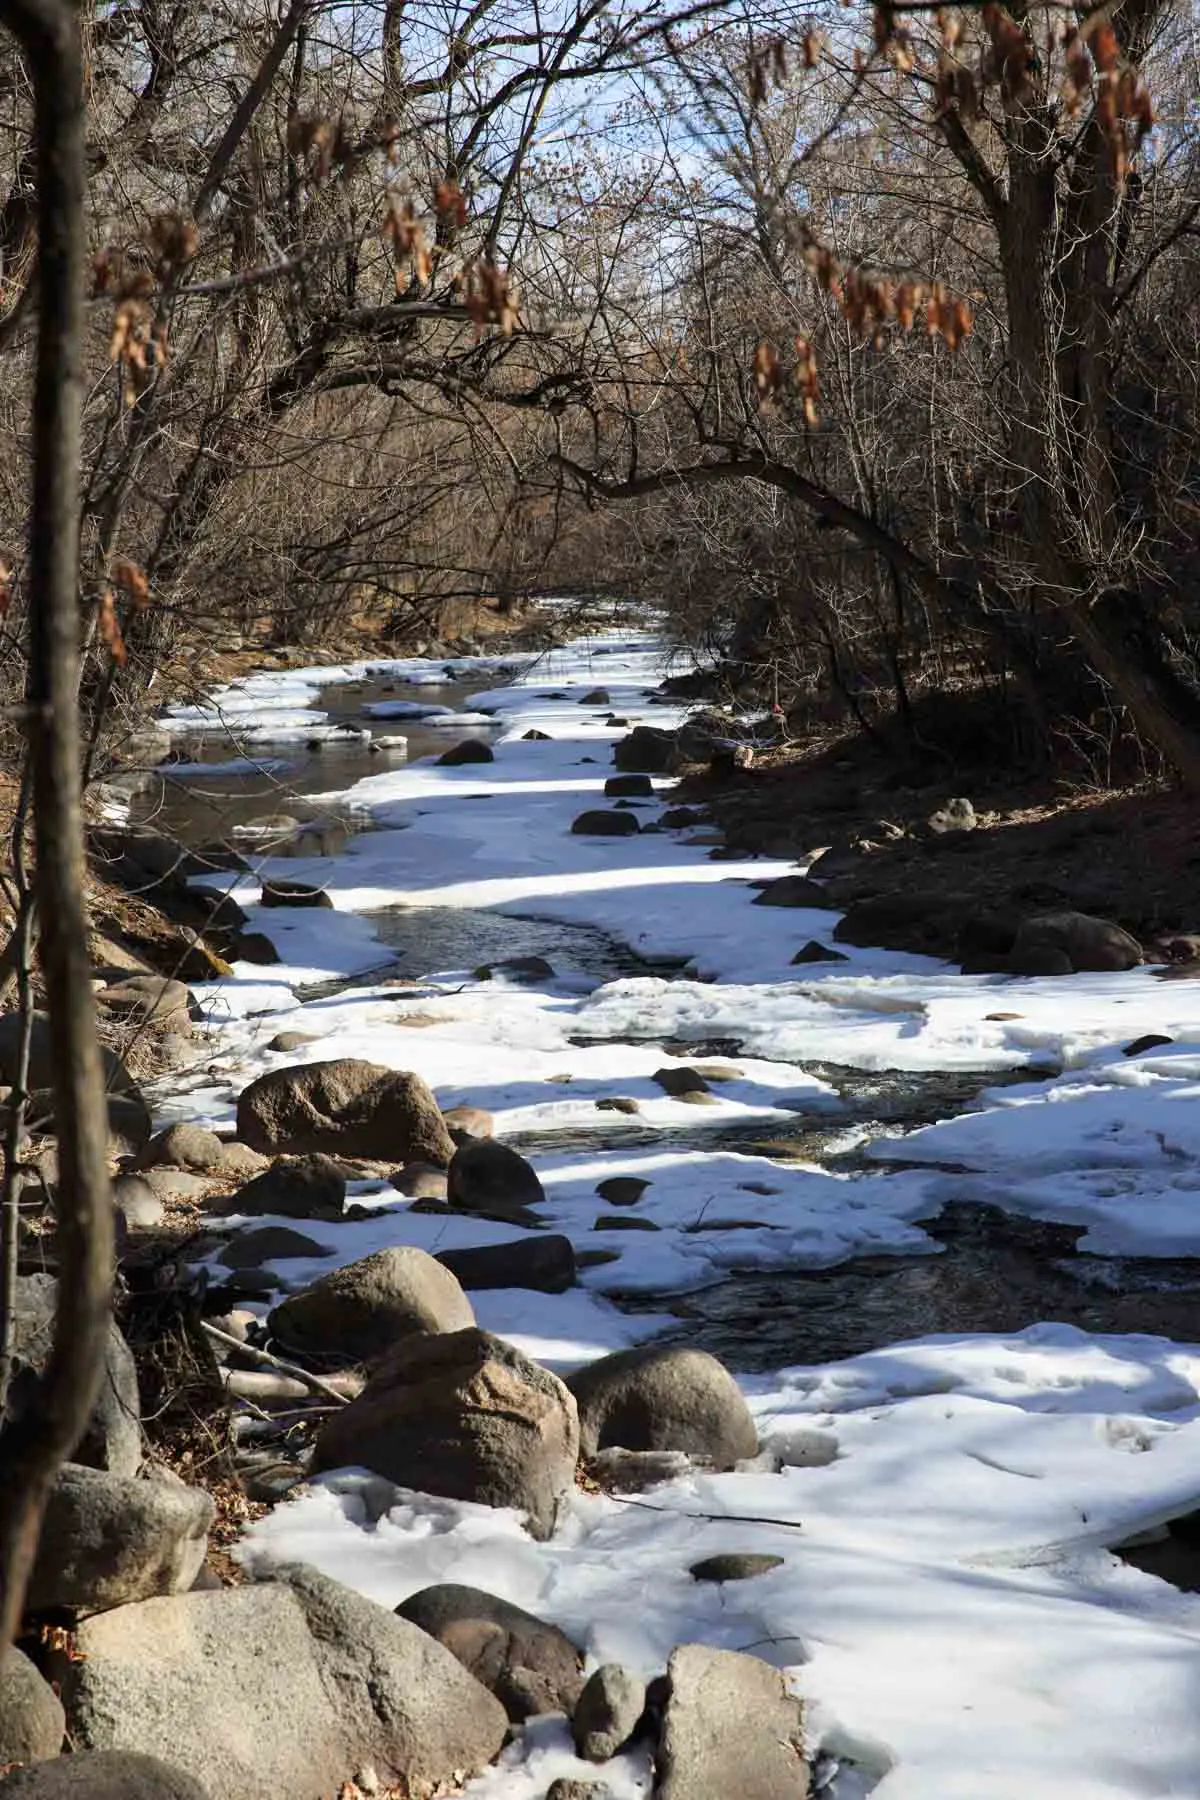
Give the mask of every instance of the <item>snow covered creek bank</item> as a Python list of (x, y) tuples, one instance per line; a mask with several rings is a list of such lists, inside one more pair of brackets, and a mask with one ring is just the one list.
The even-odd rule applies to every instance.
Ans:
[[(564, 1234), (574, 1247), (579, 1277), (565, 1292), (496, 1287), (469, 1294), (477, 1322), (559, 1375), (656, 1336), (713, 1350), (734, 1370), (758, 1431), (760, 1454), (725, 1474), (691, 1470), (633, 1497), (575, 1488), (551, 1536), (535, 1540), (512, 1510), (400, 1491), (380, 1513), (351, 1476), (323, 1475), (248, 1531), (240, 1555), (257, 1574), (301, 1559), (390, 1607), (433, 1582), (459, 1582), (500, 1596), (561, 1627), (588, 1656), (653, 1678), (683, 1642), (748, 1652), (777, 1666), (806, 1704), (806, 1740), (820, 1780), (841, 1800), (1070, 1800), (1200, 1794), (1199, 1599), (1114, 1556), (1110, 1547), (1200, 1506), (1200, 1344), (1182, 1341), (1200, 1276), (1200, 983), (1160, 983), (1152, 970), (1036, 979), (962, 976), (926, 958), (842, 947), (846, 961), (793, 963), (806, 943), (833, 944), (834, 913), (759, 903), (755, 885), (798, 872), (793, 864), (718, 858), (704, 826), (652, 830), (672, 800), (665, 776), (620, 806), (603, 789), (628, 728), (679, 722), (653, 695), (663, 668), (656, 641), (613, 630), (518, 668), (456, 667), (475, 723), (417, 710), (457, 703), (440, 664), (398, 663), (253, 676), (167, 723), (184, 745), (223, 724), (258, 760), (305, 745), (304, 787), (332, 778), (303, 814), (352, 824), (325, 855), (304, 837), (224, 884), (283, 958), (196, 990), (208, 1022), (204, 1060), (153, 1093), (157, 1119), (231, 1129), (240, 1093), (259, 1076), (300, 1063), (355, 1057), (422, 1076), (444, 1108), (486, 1108), (497, 1136), (532, 1161), (544, 1193), (530, 1226), (429, 1206), (381, 1177), (350, 1184), (355, 1217), (302, 1221), (318, 1251), (269, 1264), (267, 1281), (286, 1294), (388, 1245), (442, 1252)], [(466, 1792), (475, 1800), (540, 1800), (555, 1777), (598, 1780), (612, 1800), (651, 1792), (648, 1754), (638, 1746), (598, 1766), (579, 1760), (561, 1717), (537, 1718)], [(336, 745), (337, 718), (414, 736), (410, 751), (481, 736), (493, 759), (451, 765)], [(736, 1551), (780, 1559), (749, 1580), (702, 1582), (689, 1572), (700, 1559)], [(329, 906), (261, 906), (264, 884), (285, 878), (319, 887)], [(571, 822), (593, 807), (638, 821), (638, 832), (575, 835)], [(262, 809), (239, 775), (239, 824)], [(1123, 1051), (1145, 1033), (1173, 1040), (1132, 1057)], [(177, 780), (220, 786), (210, 767)]]

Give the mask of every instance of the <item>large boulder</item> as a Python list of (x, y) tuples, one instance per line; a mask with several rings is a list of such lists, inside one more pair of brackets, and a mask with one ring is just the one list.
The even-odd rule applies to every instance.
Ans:
[(657, 1763), (656, 1800), (704, 1800), (711, 1796), (753, 1796), (755, 1800), (802, 1800), (809, 1794), (809, 1772), (803, 1749), (803, 1709), (800, 1700), (789, 1693), (779, 1671), (756, 1657), (701, 1645), (681, 1645), (673, 1651), (668, 1668), (669, 1693), (663, 1718)]
[(422, 1249), (393, 1245), (331, 1272), (303, 1291), (286, 1297), (269, 1315), (269, 1330), (292, 1351), (336, 1354), (353, 1361), (369, 1361), (390, 1350), (401, 1339), (413, 1333), (456, 1333), (475, 1325), (473, 1309), (454, 1274)]
[(165, 1474), (144, 1478), (121, 1476), (68, 1463), (58, 1473), (49, 1498), (26, 1602), (32, 1612), (61, 1607), (98, 1611), (154, 1596), (186, 1591), (195, 1579), (207, 1552), (207, 1533), (215, 1511), (209, 1494)]
[(258, 1151), (324, 1152), (398, 1162), (425, 1161), (446, 1166), (454, 1155), (454, 1145), (431, 1090), (419, 1076), (355, 1059), (340, 1059), (279, 1068), (261, 1076), (242, 1091), (238, 1101), (237, 1136)]
[(448, 1197), (451, 1205), (462, 1210), (478, 1213), (517, 1214), (543, 1203), (545, 1196), (540, 1180), (529, 1162), (510, 1147), (493, 1139), (471, 1139), (457, 1148), (450, 1163), (448, 1179)]
[(12, 1763), (34, 1763), (58, 1756), (61, 1749), (65, 1730), (65, 1716), (61, 1701), (30, 1659), (12, 1646), (0, 1666), (0, 1769)]
[[(84, 1436), (74, 1453), (76, 1463), (122, 1475), (133, 1475), (141, 1463), (140, 1399), (134, 1359), (116, 1324), (109, 1323), (99, 1395)], [(42, 1381), (53, 1343), (57, 1283), (52, 1276), (37, 1274), (18, 1278), (16, 1289), (14, 1358), (7, 1395), (6, 1418), (15, 1420), (36, 1412), (41, 1404)]]
[(627, 736), (613, 746), (613, 759), (616, 767), (621, 771), (653, 774), (664, 774), (673, 772), (681, 762), (675, 733), (650, 726), (640, 725), (634, 727)]
[[(47, 1014), (35, 1013), (32, 1020), (27, 1088), (31, 1090), (49, 1090), (53, 1087), (59, 1056), (57, 1037)], [(23, 1025), (17, 1012), (0, 1015), (0, 1085), (15, 1086)], [(127, 1093), (136, 1090), (137, 1084), (118, 1056), (105, 1046), (101, 1046), (101, 1064), (107, 1090), (112, 1093)]]
[(1009, 969), (1014, 974), (1031, 976), (1066, 974), (1077, 972), (1111, 972), (1128, 970), (1142, 963), (1142, 950), (1137, 940), (1114, 923), (1072, 910), (1032, 916), (1021, 923), (1009, 959)]
[(576, 1268), (574, 1249), (570, 1239), (560, 1234), (538, 1233), (505, 1243), (437, 1252), (437, 1260), (454, 1274), (464, 1289), (471, 1291), (518, 1288), (551, 1293), (563, 1292), (575, 1284)]
[(681, 1451), (710, 1461), (722, 1470), (757, 1453), (758, 1439), (753, 1419), (736, 1382), (720, 1362), (708, 1353), (681, 1347), (646, 1346), (618, 1352), (586, 1365), (570, 1377), (568, 1384), (578, 1404), (582, 1450), (587, 1457), (610, 1446), (639, 1451)]
[(15, 1771), (0, 1779), (0, 1793), (4, 1800), (211, 1800), (210, 1794), (194, 1777), (155, 1758), (124, 1752), (78, 1752)]
[(308, 1568), (292, 1568), (273, 1581), (148, 1601), (88, 1621), (78, 1630), (75, 1660), (64, 1671), (63, 1693), (73, 1741), (87, 1748), (136, 1750), (168, 1758), (203, 1782), (212, 1800), (324, 1800), (369, 1766), (383, 1784), (425, 1794), (487, 1764), (499, 1750), (508, 1724), (502, 1707), (440, 1644), (386, 1609)]
[(583, 1686), (582, 1653), (561, 1630), (499, 1597), (465, 1585), (446, 1583), (422, 1589), (398, 1605), (395, 1612), (438, 1640), (498, 1698), (514, 1724), (543, 1713), (561, 1711), (570, 1715)]
[(552, 1532), (561, 1500), (573, 1483), (580, 1445), (575, 1400), (561, 1381), (502, 1340), (476, 1328), (451, 1333), (410, 1338), (397, 1345), (372, 1376), (360, 1397), (327, 1420), (314, 1449), (313, 1472), (357, 1464), (407, 1487), (436, 1495), (525, 1511), (532, 1535), (545, 1538)]

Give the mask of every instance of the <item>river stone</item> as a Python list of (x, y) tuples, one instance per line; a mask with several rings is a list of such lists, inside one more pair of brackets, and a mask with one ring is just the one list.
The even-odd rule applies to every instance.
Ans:
[(810, 940), (790, 958), (792, 965), (802, 965), (845, 962), (849, 960), (845, 953), (823, 945), (816, 940)]
[(663, 1067), (656, 1071), (651, 1078), (665, 1093), (672, 1097), (683, 1099), (696, 1094), (705, 1094), (709, 1092), (707, 1083), (695, 1068), (686, 1067)]
[(1139, 965), (1142, 959), (1141, 944), (1114, 923), (1078, 912), (1067, 911), (1032, 916), (1022, 922), (1008, 960), (1010, 972), (1020, 975), (1047, 975), (1080, 972), (1124, 971)]
[(96, 998), (98, 1008), (112, 1017), (160, 1031), (169, 1030), (189, 1035), (191, 1029), (190, 1016), (191, 994), (182, 982), (154, 975), (131, 974), (99, 991)]
[(597, 1110), (616, 1112), (623, 1115), (633, 1115), (641, 1112), (640, 1103), (636, 1098), (628, 1096), (608, 1096), (596, 1100), (595, 1105)]
[[(74, 1450), (74, 1459), (79, 1464), (120, 1475), (133, 1475), (141, 1463), (140, 1401), (135, 1361), (115, 1322), (109, 1324), (100, 1392), (83, 1438)], [(39, 1410), (41, 1381), (51, 1350), (57, 1283), (52, 1276), (37, 1274), (19, 1277), (16, 1286), (14, 1362), (8, 1391), (6, 1417), (15, 1421)]]
[(477, 980), (492, 980), (498, 975), (511, 982), (536, 983), (553, 979), (556, 972), (549, 960), (535, 954), (504, 959), (493, 964), (482, 965), (473, 972)]
[(191, 1123), (181, 1122), (169, 1126), (150, 1140), (139, 1159), (141, 1167), (170, 1166), (202, 1173), (210, 1172), (220, 1166), (224, 1145), (216, 1133)]
[(279, 1570), (275, 1580), (144, 1602), (85, 1622), (77, 1637), (80, 1660), (65, 1670), (64, 1697), (73, 1739), (86, 1747), (134, 1749), (167, 1756), (205, 1782), (212, 1800), (326, 1800), (369, 1764), (389, 1786), (426, 1794), (489, 1762), (500, 1748), (508, 1724), (501, 1706), (434, 1640), (394, 1614), (306, 1567)]
[(162, 1224), (166, 1215), (165, 1203), (149, 1182), (135, 1172), (119, 1175), (112, 1183), (112, 1195), (114, 1206), (130, 1229), (154, 1229)]
[(621, 1351), (590, 1363), (570, 1376), (568, 1384), (578, 1403), (582, 1446), (585, 1456), (612, 1445), (634, 1450), (679, 1450), (711, 1459), (717, 1469), (728, 1469), (739, 1460), (755, 1456), (758, 1446), (756, 1426), (734, 1379), (719, 1361), (707, 1353), (678, 1346), (644, 1346)]
[(628, 773), (609, 777), (605, 782), (604, 793), (607, 798), (653, 798), (655, 790), (650, 775), (639, 773)]
[(0, 1768), (13, 1763), (34, 1763), (58, 1756), (61, 1749), (65, 1730), (65, 1714), (59, 1698), (31, 1660), (14, 1646), (0, 1663)]
[(256, 966), (267, 967), (278, 965), (283, 960), (276, 946), (268, 934), (257, 930), (239, 932), (231, 939), (228, 945), (231, 962), (244, 961)]
[[(151, 1137), (152, 1123), (149, 1111), (141, 1095), (132, 1087), (126, 1091), (105, 1093), (108, 1127), (107, 1151), (110, 1158), (139, 1156)], [(36, 1089), (29, 1092), (26, 1113), (32, 1135), (54, 1135), (57, 1129), (54, 1117), (55, 1096), (49, 1089)]]
[(398, 1193), (417, 1199), (446, 1201), (448, 1189), (448, 1171), (427, 1164), (413, 1163), (404, 1166), (393, 1176), (392, 1184)]
[(471, 1138), (491, 1138), (494, 1132), (494, 1116), (486, 1109), (465, 1105), (447, 1109), (443, 1115), (447, 1128), (459, 1143), (462, 1137)]
[(665, 1707), (658, 1757), (656, 1800), (700, 1800), (712, 1796), (753, 1796), (753, 1800), (804, 1800), (809, 1791), (809, 1771), (803, 1755), (803, 1709), (800, 1701), (788, 1692), (780, 1672), (758, 1658), (702, 1645), (681, 1645), (673, 1651), (668, 1668), (669, 1694)]
[(340, 1221), (344, 1215), (347, 1181), (341, 1166), (326, 1154), (314, 1153), (300, 1156), (281, 1156), (222, 1203), (223, 1212), (331, 1221)]
[(94, 1752), (76, 1751), (0, 1777), (0, 1793), (4, 1800), (212, 1800), (209, 1791), (194, 1778), (156, 1758), (118, 1751)]
[(611, 1205), (622, 1207), (636, 1205), (651, 1183), (643, 1178), (628, 1176), (615, 1176), (606, 1178), (598, 1183), (594, 1191)]
[(661, 1226), (649, 1218), (633, 1215), (600, 1214), (594, 1220), (591, 1229), (595, 1231), (612, 1231), (655, 1232), (661, 1230)]
[(465, 1290), (472, 1291), (515, 1288), (560, 1294), (573, 1286), (576, 1278), (575, 1253), (570, 1239), (560, 1234), (540, 1233), (506, 1243), (437, 1252), (437, 1259), (454, 1274)]
[(442, 753), (436, 760), (439, 765), (452, 767), (476, 764), (486, 764), (495, 761), (494, 751), (490, 745), (480, 739), (466, 739)]
[(562, 1382), (504, 1341), (478, 1329), (409, 1338), (393, 1348), (355, 1401), (327, 1419), (314, 1448), (313, 1472), (360, 1464), (390, 1480), (430, 1494), (525, 1511), (531, 1534), (542, 1539), (552, 1532), (561, 1500), (572, 1487), (580, 1444), (575, 1400)]
[(632, 836), (638, 833), (639, 822), (632, 812), (598, 809), (589, 809), (576, 817), (571, 826), (571, 834), (580, 835), (610, 837)]
[[(46, 1014), (36, 1012), (32, 1019), (28, 1079), (29, 1090), (52, 1090), (59, 1059), (56, 1035)], [(0, 1015), (0, 1084), (11, 1086), (15, 1084), (21, 1036), (21, 1019), (14, 1011)], [(106, 1088), (110, 1094), (137, 1093), (137, 1084), (118, 1056), (106, 1046), (100, 1045), (101, 1066)]]
[(357, 1361), (368, 1361), (388, 1351), (400, 1339), (412, 1333), (458, 1333), (474, 1324), (474, 1312), (455, 1275), (426, 1252), (415, 1247), (391, 1246), (333, 1271), (302, 1292), (287, 1297), (269, 1314), (269, 1330), (293, 1351), (336, 1354)]
[(621, 1664), (611, 1663), (599, 1666), (589, 1678), (576, 1704), (572, 1722), (573, 1737), (579, 1755), (590, 1762), (605, 1762), (617, 1754), (634, 1736), (646, 1705), (646, 1687), (644, 1681)]
[(264, 1074), (242, 1091), (237, 1106), (237, 1137), (259, 1151), (325, 1152), (397, 1162), (422, 1161), (448, 1166), (455, 1149), (431, 1090), (419, 1076), (350, 1058), (281, 1067)]
[(27, 1601), (30, 1612), (62, 1607), (100, 1611), (156, 1595), (182, 1592), (190, 1587), (206, 1555), (208, 1530), (215, 1509), (208, 1494), (163, 1473), (148, 1477), (123, 1476), (67, 1463), (60, 1469), (50, 1493)]
[(512, 1213), (542, 1204), (545, 1198), (541, 1182), (531, 1165), (514, 1149), (492, 1138), (470, 1139), (457, 1148), (450, 1163), (447, 1190), (450, 1204), (461, 1210), (479, 1213)]
[(689, 1572), (698, 1582), (719, 1583), (751, 1579), (782, 1566), (785, 1559), (777, 1555), (734, 1552), (716, 1554), (692, 1564)]
[(626, 737), (613, 746), (613, 761), (619, 771), (659, 774), (674, 772), (680, 762), (676, 734), (659, 728), (641, 725), (634, 727)]
[(235, 1271), (255, 1269), (282, 1259), (306, 1257), (324, 1258), (334, 1253), (303, 1233), (281, 1226), (266, 1226), (238, 1232), (220, 1252), (217, 1259), (224, 1267)]
[(313, 884), (291, 879), (275, 877), (262, 882), (259, 904), (265, 908), (286, 908), (333, 909), (333, 901), (325, 890)]
[(675, 806), (665, 809), (659, 816), (657, 822), (664, 830), (676, 830), (689, 829), (708, 822), (708, 814), (702, 809), (684, 806)]
[(514, 1724), (543, 1713), (560, 1711), (570, 1715), (583, 1686), (582, 1654), (562, 1631), (500, 1597), (460, 1584), (437, 1584), (413, 1594), (396, 1608), (397, 1613), (437, 1639), (499, 1700)]
[(830, 900), (826, 890), (808, 877), (803, 875), (786, 875), (768, 882), (763, 886), (752, 903), (757, 906), (792, 908), (829, 908)]

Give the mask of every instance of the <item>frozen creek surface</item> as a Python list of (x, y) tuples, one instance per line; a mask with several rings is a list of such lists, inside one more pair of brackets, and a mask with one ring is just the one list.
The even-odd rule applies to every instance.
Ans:
[[(533, 1543), (515, 1515), (414, 1494), (372, 1526), (335, 1476), (254, 1526), (241, 1552), (256, 1569), (302, 1557), (389, 1606), (432, 1580), (474, 1583), (559, 1623), (597, 1660), (657, 1672), (676, 1642), (700, 1640), (773, 1660), (808, 1701), (811, 1739), (836, 1800), (1104, 1800), (1200, 1795), (1200, 1599), (1124, 1562), (1109, 1547), (1200, 1505), (1200, 1344), (1185, 1341), (1200, 1247), (1200, 983), (1160, 983), (1152, 971), (1035, 981), (963, 976), (922, 957), (851, 949), (848, 963), (792, 967), (791, 955), (811, 937), (828, 943), (836, 914), (753, 907), (751, 881), (795, 871), (791, 863), (717, 861), (685, 831), (602, 839), (571, 836), (571, 819), (601, 799), (619, 718), (668, 725), (677, 716), (650, 696), (664, 669), (655, 639), (613, 629), (516, 669), (460, 662), (452, 672), (495, 750), (495, 762), (454, 768), (335, 746), (336, 756), (303, 764), (304, 791), (346, 777), (311, 806), (367, 825), (334, 855), (272, 863), (229, 884), (286, 959), (199, 991), (210, 1026), (200, 1071), (161, 1088), (158, 1115), (228, 1127), (241, 1086), (284, 1062), (353, 1055), (421, 1072), (444, 1104), (481, 1104), (539, 1168), (549, 1221), (583, 1249), (616, 1253), (564, 1296), (505, 1290), (473, 1295), (479, 1321), (559, 1371), (664, 1331), (718, 1350), (737, 1369), (765, 1445), (761, 1466), (661, 1485), (636, 1505), (579, 1491), (553, 1540)], [(317, 741), (356, 708), (373, 729), (414, 730), (406, 711), (447, 683), (443, 665), (408, 661), (253, 676), (166, 722), (212, 768), (214, 736), (227, 728), (259, 761)], [(613, 1800), (648, 1793), (646, 1766), (629, 1756), (597, 1769), (576, 1762), (561, 1722), (543, 1719), (465, 1791), (475, 1800), (539, 1800), (556, 1774), (603, 1779)], [(434, 1249), (511, 1239), (514, 1227), (414, 1213), (394, 1190), (361, 1183), (369, 1219), (305, 1227), (343, 1262), (394, 1242)], [(650, 1183), (636, 1210), (657, 1231), (596, 1231), (598, 1181), (619, 1173)], [(776, 1552), (783, 1566), (751, 1582), (700, 1586), (686, 1572), (697, 1557), (727, 1550)], [(651, 1078), (661, 1067), (718, 1060), (735, 1070), (704, 1108), (668, 1098)], [(336, 910), (256, 913), (259, 873), (318, 881)], [(473, 976), (478, 962), (544, 954), (556, 973), (534, 986)], [(992, 1315), (972, 1294), (1003, 1289), (1011, 1257), (1025, 1257), (1026, 1294)], [(298, 1288), (334, 1264), (292, 1260), (275, 1265), (280, 1288)], [(315, 1040), (289, 1057), (265, 1047), (283, 1028)], [(1121, 1049), (1147, 1031), (1176, 1042), (1131, 1059)], [(616, 1095), (640, 1102), (633, 1118), (595, 1105)]]

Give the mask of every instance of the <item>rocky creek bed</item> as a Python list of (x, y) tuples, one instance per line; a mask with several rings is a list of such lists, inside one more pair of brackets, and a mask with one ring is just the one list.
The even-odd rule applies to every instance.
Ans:
[[(241, 866), (196, 871), (224, 925), (230, 973), (162, 995), (111, 995), (191, 1048), (115, 1120), (126, 1231), (121, 1312), (144, 1379), (116, 1337), (93, 1434), (56, 1491), (33, 1620), (68, 1628), (24, 1640), (60, 1697), (24, 1668), (0, 1694), (0, 1754), (35, 1766), (11, 1791), (54, 1796), (68, 1779), (186, 1800), (462, 1791), (474, 1800), (798, 1799), (813, 1788), (846, 1800), (1181, 1791), (1200, 1749), (1181, 1646), (1200, 1633), (1181, 1544), (1199, 1493), (1200, 1350), (1189, 1343), (1199, 1253), (1194, 986), (1161, 987), (1152, 968), (1066, 969), (1087, 933), (1054, 939), (1055, 975), (960, 975), (933, 961), (837, 939), (837, 915), (791, 862), (738, 861), (672, 795), (681, 716), (661, 703), (659, 646), (613, 630), (526, 671), (403, 664), (250, 678), (169, 723), (192, 761), (172, 774), (169, 822), (194, 846), (229, 836)], [(204, 768), (217, 717), (241, 754), (304, 758), (292, 791)], [(52, 1291), (27, 1274), (22, 1348), (33, 1398)], [(172, 1415), (186, 1483), (144, 1466), (138, 1411), (151, 1444)], [(408, 729), (423, 762), (338, 737)], [(467, 723), (416, 727), (437, 682)], [(252, 1525), (203, 1491), (234, 1469)]]

